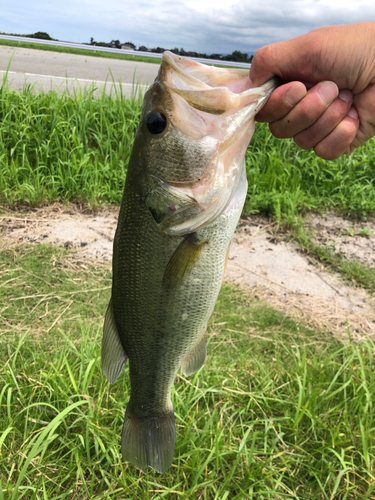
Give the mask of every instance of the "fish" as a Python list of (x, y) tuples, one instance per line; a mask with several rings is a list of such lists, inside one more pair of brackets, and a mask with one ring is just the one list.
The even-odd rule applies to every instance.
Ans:
[(179, 369), (186, 377), (196, 373), (203, 365), (207, 352), (207, 323), (213, 311), (222, 282), (231, 241), (247, 196), (247, 182), (244, 156), (254, 131), (254, 117), (266, 102), (277, 84), (275, 78), (254, 89), (247, 70), (211, 67), (166, 51), (163, 55), (157, 77), (145, 94), (141, 116), (130, 159), (113, 247), (113, 276), (111, 297), (104, 321), (101, 356), (102, 370), (110, 384), (115, 383), (129, 359), (130, 398), (126, 409), (121, 440), (122, 459), (144, 470), (150, 467), (159, 473), (164, 472), (172, 465), (176, 440), (175, 421), (171, 395), (173, 384)]

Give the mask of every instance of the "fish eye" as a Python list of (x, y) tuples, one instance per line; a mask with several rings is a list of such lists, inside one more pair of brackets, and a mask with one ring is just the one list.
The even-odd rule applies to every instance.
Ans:
[(154, 112), (149, 113), (146, 118), (146, 121), (147, 127), (151, 134), (156, 135), (160, 134), (166, 129), (167, 125), (167, 119), (165, 115), (163, 113), (154, 111)]

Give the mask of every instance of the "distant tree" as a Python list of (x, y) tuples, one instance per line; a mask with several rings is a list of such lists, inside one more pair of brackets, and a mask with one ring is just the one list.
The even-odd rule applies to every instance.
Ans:
[(174, 48), (169, 50), (172, 52), (173, 52), (173, 53), (178, 55), (179, 51), (180, 50), (176, 47)]
[(159, 47), (158, 46), (155, 50), (156, 53), (163, 53), (166, 49)]
[(120, 41), (118, 40), (112, 40), (109, 45), (119, 49), (121, 48)]
[(49, 40), (53, 40), (48, 33), (44, 32), (37, 32), (33, 34), (25, 35), (28, 37), (39, 39)]
[(90, 45), (93, 45), (97, 42), (95, 42), (93, 37), (91, 37), (90, 40)]
[(248, 63), (249, 61), (248, 54), (244, 53), (241, 52), (241, 51), (235, 50), (237, 51), (233, 51), (231, 55), (228, 55), (221, 58), (224, 60), (238, 62), (243, 62)]

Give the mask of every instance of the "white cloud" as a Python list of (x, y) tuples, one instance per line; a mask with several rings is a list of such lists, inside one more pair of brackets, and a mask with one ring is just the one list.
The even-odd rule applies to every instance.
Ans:
[(32, 33), (36, 31), (47, 31), (50, 35), (62, 40), (88, 41), (92, 35), (97, 41), (108, 41), (116, 39), (152, 46), (161, 46), (166, 48), (183, 47), (187, 50), (193, 50), (210, 53), (214, 52), (227, 53), (237, 49), (252, 52), (262, 45), (298, 36), (320, 26), (335, 24), (344, 24), (375, 19), (375, 2), (368, 0), (360, 2), (353, 0), (285, 0), (240, 1), (236, 0), (160, 0), (154, 3), (148, 0), (137, 2), (110, 0), (68, 0), (64, 2), (53, 0), (19, 0), (16, 5), (8, 1), (2, 8), (0, 23), (0, 31), (18, 33)]

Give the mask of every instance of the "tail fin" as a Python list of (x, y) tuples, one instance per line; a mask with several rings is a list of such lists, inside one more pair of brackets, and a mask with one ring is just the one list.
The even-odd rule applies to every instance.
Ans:
[(122, 433), (122, 442), (121, 447), (123, 460), (131, 463), (144, 470), (149, 466), (159, 473), (165, 472), (172, 465), (176, 439), (175, 422), (173, 409), (168, 413), (158, 417), (144, 418), (140, 418), (131, 413), (128, 406), (125, 414), (125, 418)]

